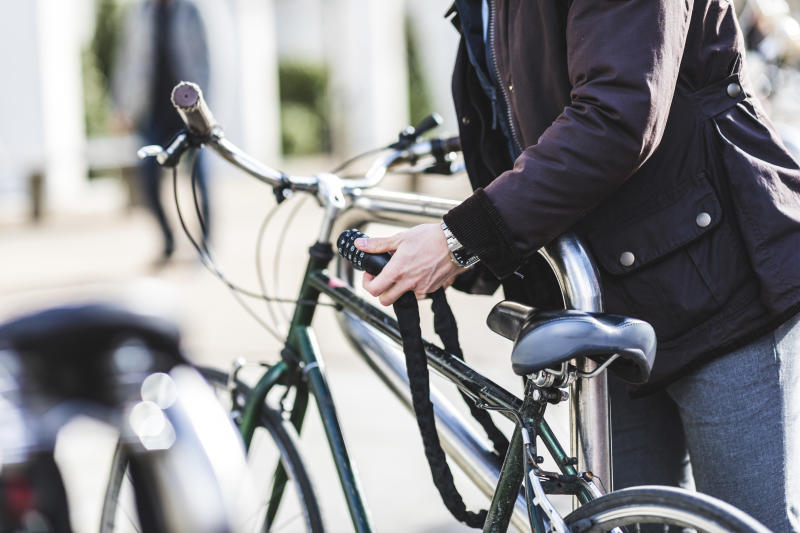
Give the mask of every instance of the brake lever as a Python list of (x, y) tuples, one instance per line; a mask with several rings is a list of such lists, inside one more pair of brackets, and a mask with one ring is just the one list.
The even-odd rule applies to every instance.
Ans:
[(148, 145), (140, 148), (137, 152), (137, 157), (142, 160), (149, 158), (154, 158), (158, 159), (160, 155), (165, 153), (164, 149), (159, 145)]
[(178, 164), (182, 155), (191, 145), (189, 137), (185, 131), (182, 131), (177, 134), (166, 148), (156, 145), (148, 145), (141, 148), (137, 151), (137, 156), (143, 160), (147, 158), (155, 158), (157, 163), (163, 167), (173, 167)]
[(444, 119), (437, 113), (432, 113), (424, 118), (416, 127), (412, 126), (405, 127), (399, 134), (396, 142), (388, 146), (389, 149), (400, 150), (404, 150), (413, 144), (424, 134), (440, 125)]
[(443, 160), (444, 161), (439, 161), (423, 169), (423, 173), (428, 174), (451, 175), (455, 174), (463, 170), (462, 165), (455, 161), (451, 161)]

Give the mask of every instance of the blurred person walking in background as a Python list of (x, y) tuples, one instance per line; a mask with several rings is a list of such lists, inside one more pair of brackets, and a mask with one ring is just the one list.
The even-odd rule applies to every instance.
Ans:
[[(112, 95), (118, 126), (122, 129), (136, 132), (144, 143), (165, 145), (174, 134), (183, 128), (183, 124), (170, 103), (171, 90), (180, 80), (193, 81), (205, 89), (209, 85), (209, 58), (205, 28), (199, 10), (192, 0), (143, 0), (133, 4), (126, 14), (124, 31), (112, 83)], [(149, 158), (140, 165), (140, 178), (145, 197), (157, 220), (163, 236), (163, 249), (160, 261), (165, 263), (174, 252), (174, 236), (165, 214), (160, 195), (161, 170), (153, 158)], [(207, 176), (203, 160), (199, 159), (195, 170), (204, 221), (203, 228), (204, 238), (209, 236), (209, 206)]]

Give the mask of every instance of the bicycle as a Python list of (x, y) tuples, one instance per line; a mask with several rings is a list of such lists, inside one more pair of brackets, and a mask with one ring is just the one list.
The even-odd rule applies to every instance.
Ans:
[[(462, 360), (426, 340), (422, 343), (429, 367), (454, 384), (481, 409), (498, 411), (516, 424), (506, 456), (498, 458), (471, 429), (465, 426), (449, 405), (432, 392), (447, 451), (491, 501), (483, 531), (505, 531), (510, 524), (539, 533), (637, 530), (647, 524), (684, 527), (707, 532), (767, 530), (733, 507), (706, 496), (664, 487), (642, 487), (604, 494), (597, 476), (576, 466), (586, 460), (608, 482), (607, 406), (599, 401), (594, 412), (581, 422), (575, 457), (565, 451), (543, 417), (547, 406), (571, 398), (582, 416), (604, 395), (605, 368), (615, 370), (633, 381), (647, 380), (656, 343), (652, 328), (644, 322), (595, 312), (569, 310), (547, 313), (509, 302), (500, 302), (487, 320), (491, 328), (516, 342), (512, 357), (514, 371), (525, 378), (524, 394), (519, 398), (478, 373)], [(292, 483), (305, 531), (324, 530), (316, 495), (293, 439), (302, 428), (311, 395), (316, 401), (355, 531), (373, 530), (344, 441), (326, 378), (321, 368), (321, 354), (311, 324), (322, 294), (333, 303), (350, 339), (389, 388), (410, 406), (405, 364), (397, 354), (402, 338), (397, 320), (364, 300), (353, 287), (353, 262), (364, 268), (371, 258), (351, 247), (353, 234), (343, 234), (337, 243), (341, 254), (350, 256), (351, 262), (339, 259), (337, 278), (325, 270), (335, 255), (330, 244), (335, 222), (356, 228), (369, 221), (405, 223), (422, 219), (438, 220), (455, 202), (429, 197), (384, 191), (375, 188), (388, 171), (403, 164), (416, 167), (422, 159), (433, 157), (436, 169), (452, 164), (451, 153), (459, 149), (458, 139), (418, 139), (419, 132), (409, 127), (384, 157), (379, 157), (363, 177), (343, 178), (329, 172), (310, 177), (290, 176), (256, 162), (225, 138), (194, 83), (181, 83), (173, 90), (173, 103), (187, 126), (167, 147), (149, 146), (139, 151), (142, 157), (155, 157), (162, 166), (173, 167), (189, 147), (207, 146), (245, 172), (272, 187), (279, 202), (291, 193), (307, 193), (315, 197), (325, 212), (317, 241), (309, 249), (309, 258), (280, 362), (267, 367), (253, 386), (241, 377), (243, 365), (237, 362), (231, 372), (201, 369), (226, 401), (251, 455), (256, 454), (254, 436), (258, 429), (270, 436), (277, 458), (264, 507), (262, 530), (276, 529), (286, 487)], [(596, 274), (586, 251), (576, 238), (567, 234), (542, 252), (558, 276), (566, 306), (600, 312), (601, 304)], [(553, 494), (572, 494), (581, 506), (563, 517), (547, 496)], [(546, 472), (541, 466), (539, 441), (558, 465), (559, 472)], [(564, 325), (573, 333), (570, 341), (552, 331)], [(194, 242), (204, 260), (209, 260), (207, 246)], [(278, 298), (256, 294), (267, 301)], [(590, 429), (597, 438), (585, 438)], [(212, 263), (215, 274), (225, 279)]]
[(245, 509), (242, 478), (246, 470), (244, 451), (230, 422), (201, 376), (186, 362), (180, 348), (178, 331), (172, 324), (155, 316), (106, 303), (52, 308), (0, 324), (0, 527), (1, 531), (71, 531), (67, 493), (53, 455), (57, 434), (67, 423), (79, 416), (88, 416), (111, 425), (121, 433), (119, 449), (131, 467), (136, 509), (141, 526), (149, 531), (235, 532), (232, 517)]

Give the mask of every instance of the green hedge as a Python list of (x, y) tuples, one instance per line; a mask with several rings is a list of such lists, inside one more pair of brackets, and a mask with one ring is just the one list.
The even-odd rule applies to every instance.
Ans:
[(305, 155), (330, 152), (330, 126), (328, 116), (328, 103), (327, 98), (328, 76), (327, 70), (322, 66), (308, 63), (284, 61), (279, 64), (279, 83), (281, 110), (281, 132), (282, 150), (285, 155)]

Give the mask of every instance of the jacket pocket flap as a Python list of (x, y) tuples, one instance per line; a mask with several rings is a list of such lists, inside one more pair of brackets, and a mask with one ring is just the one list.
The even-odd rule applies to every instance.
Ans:
[(684, 181), (684, 186), (676, 194), (653, 205), (650, 211), (614, 224), (605, 224), (600, 228), (588, 233), (587, 238), (598, 261), (607, 272), (617, 275), (632, 272), (653, 262), (697, 239), (718, 225), (722, 216), (721, 206), (714, 190), (702, 173), (698, 178)]

